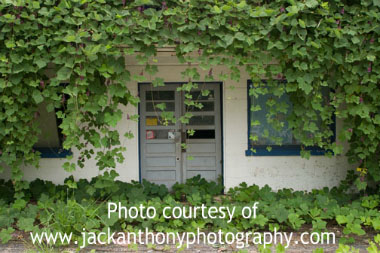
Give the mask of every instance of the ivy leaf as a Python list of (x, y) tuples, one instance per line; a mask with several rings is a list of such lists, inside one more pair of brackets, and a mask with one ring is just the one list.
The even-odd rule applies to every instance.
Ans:
[(136, 0), (135, 3), (137, 6), (144, 5), (149, 5), (153, 4), (153, 1), (149, 0)]
[(237, 40), (244, 41), (246, 40), (246, 36), (241, 32), (237, 32), (235, 35), (235, 37)]
[(166, 85), (164, 84), (164, 80), (165, 79), (161, 78), (158, 77), (154, 79), (152, 83), (153, 87), (158, 87)]
[(47, 64), (47, 62), (42, 58), (40, 57), (38, 58), (34, 61), (35, 65), (36, 63), (38, 67), (41, 68), (45, 67)]
[(361, 190), (365, 190), (367, 187), (367, 183), (365, 181), (361, 181), (360, 178), (357, 178), (354, 182), (355, 185), (359, 191)]
[(131, 131), (129, 131), (125, 133), (124, 136), (125, 137), (128, 139), (133, 139), (134, 135)]
[(241, 2), (236, 5), (236, 7), (239, 9), (237, 10), (241, 10), (244, 9), (247, 5), (246, 1), (241, 1)]
[(7, 48), (12, 48), (16, 47), (16, 45), (14, 41), (12, 40), (7, 40), (6, 39), (5, 44)]
[(311, 45), (316, 48), (320, 48), (321, 47), (320, 44), (317, 43), (313, 41), (312, 40)]
[(350, 227), (352, 233), (353, 233), (357, 235), (361, 236), (367, 233), (362, 229), (362, 228), (360, 224), (355, 223), (351, 225), (350, 223), (351, 226), (347, 226)]
[(234, 39), (234, 37), (232, 35), (228, 34), (224, 37), (224, 40), (227, 46), (231, 45)]
[(73, 189), (77, 189), (78, 187), (77, 188), (77, 183), (75, 181), (71, 180), (67, 180), (65, 183), (66, 186), (67, 184), (68, 188)]
[(36, 103), (37, 104), (41, 103), (43, 100), (43, 96), (42, 96), (40, 91), (38, 90), (34, 90), (32, 94), (32, 96), (34, 100)]
[(218, 14), (222, 13), (222, 11), (218, 6), (214, 6), (212, 9), (212, 12)]
[(298, 7), (293, 5), (286, 8), (286, 9), (288, 12), (287, 16), (292, 16), (298, 13), (299, 11)]
[(71, 75), (71, 71), (72, 71), (71, 69), (66, 67), (62, 67), (62, 68), (58, 70), (57, 75), (57, 79), (61, 81), (65, 81), (69, 79)]
[(373, 120), (374, 123), (378, 125), (380, 125), (380, 116), (378, 113)]
[(327, 222), (322, 220), (323, 219), (318, 218), (312, 221), (314, 231), (315, 230), (319, 230), (326, 229)]
[(302, 150), (301, 149), (300, 154), (302, 158), (310, 159), (311, 154), (310, 151), (311, 150)]
[(380, 218), (375, 218), (377, 219), (372, 220), (372, 225), (375, 230), (380, 230)]
[(76, 36), (74, 35), (68, 35), (64, 37), (64, 41), (67, 42), (75, 42), (76, 40)]
[(343, 146), (335, 143), (333, 143), (332, 146), (332, 150), (334, 153), (334, 154), (338, 155), (336, 154), (341, 154), (343, 151)]
[(301, 90), (305, 91), (305, 94), (309, 94), (313, 89), (312, 85), (311, 85), (305, 81), (303, 77), (298, 77), (297, 79), (299, 87)]
[(318, 6), (318, 1), (316, 0), (307, 0), (305, 3), (308, 8), (316, 8), (314, 7)]
[(161, 110), (162, 111), (164, 111), (166, 108), (166, 103), (159, 103), (158, 105), (157, 103), (155, 107)]
[(288, 212), (283, 206), (278, 206), (281, 208), (277, 208), (275, 212), (275, 216), (274, 218), (278, 220), (279, 223), (281, 223), (287, 220), (288, 218), (289, 213)]
[(303, 28), (306, 28), (306, 26), (305, 22), (301, 19), (298, 20), (299, 25)]
[(223, 11), (229, 11), (233, 8), (231, 6), (227, 5), (223, 5), (222, 8)]
[(25, 208), (27, 203), (24, 199), (17, 199), (12, 206), (12, 207), (16, 209), (21, 210)]
[(3, 244), (4, 244), (11, 240), (12, 238), (12, 234), (15, 230), (12, 228), (10, 227), (6, 229), (4, 228), (2, 229), (0, 233), (0, 238)]
[(19, 219), (17, 223), (17, 226), (18, 228), (27, 232), (32, 231), (34, 227), (34, 220), (36, 219), (32, 218), (28, 218), (23, 217), (19, 218)]
[(72, 172), (76, 170), (75, 165), (74, 163), (65, 162), (62, 167), (63, 167), (65, 171), (70, 172)]
[(352, 37), (351, 41), (355, 44), (356, 44), (360, 43), (360, 39), (359, 38), (355, 36), (356, 37)]
[(367, 60), (373, 62), (376, 60), (376, 56), (372, 55), (367, 55)]
[(341, 224), (339, 225), (347, 223), (347, 219), (346, 216), (341, 215), (337, 215), (336, 217), (336, 221), (339, 223), (337, 224)]
[(35, 9), (39, 9), (40, 7), (40, 5), (38, 1), (33, 1), (32, 3), (32, 7)]
[(92, 41), (97, 41), (101, 39), (102, 38), (102, 34), (100, 33), (94, 33), (92, 36)]
[(106, 112), (104, 116), (104, 122), (113, 127), (115, 127), (120, 120), (121, 120), (122, 116), (122, 112), (119, 110), (113, 113), (114, 114)]

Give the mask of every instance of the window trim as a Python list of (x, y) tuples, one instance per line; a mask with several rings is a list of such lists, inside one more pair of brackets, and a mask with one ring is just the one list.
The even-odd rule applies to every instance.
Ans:
[[(256, 146), (251, 145), (249, 140), (251, 127), (251, 115), (250, 111), (251, 105), (251, 100), (249, 95), (249, 91), (252, 85), (252, 80), (247, 80), (247, 125), (248, 123), (247, 132), (247, 141), (248, 147), (244, 154), (247, 156), (301, 156), (301, 145), (254, 145)], [(312, 156), (318, 156), (325, 155), (327, 151), (317, 146), (311, 147), (305, 147), (304, 150), (309, 151)], [(330, 127), (333, 132), (333, 136), (331, 137), (332, 141), (336, 141), (336, 118), (333, 114), (333, 123)], [(267, 147), (272, 147), (271, 151), (267, 151)], [(255, 153), (250, 149), (255, 149), (256, 151)], [(261, 80), (262, 82), (266, 82), (266, 80)], [(330, 149), (329, 152), (333, 152)]]

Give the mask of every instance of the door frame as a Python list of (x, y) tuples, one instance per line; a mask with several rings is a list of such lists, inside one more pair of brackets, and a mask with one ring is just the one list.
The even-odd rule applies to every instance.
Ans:
[[(221, 180), (224, 188), (224, 135), (223, 120), (224, 122), (223, 113), (223, 82), (221, 81), (206, 81), (204, 82), (198, 81), (192, 83), (212, 84), (216, 84), (219, 85), (220, 95), (220, 111), (221, 137), (221, 162), (222, 160), (221, 167)], [(138, 113), (139, 117), (138, 128), (138, 160), (139, 183), (142, 183), (142, 176), (141, 155), (141, 145), (140, 134), (141, 136), (140, 117), (141, 112), (140, 105), (142, 103), (138, 103)], [(138, 87), (138, 97), (140, 97), (140, 93), (141, 87), (142, 85), (153, 84), (150, 82), (139, 82), (137, 83)], [(165, 85), (180, 85), (188, 83), (189, 82), (185, 82), (181, 81), (179, 82), (164, 82)]]

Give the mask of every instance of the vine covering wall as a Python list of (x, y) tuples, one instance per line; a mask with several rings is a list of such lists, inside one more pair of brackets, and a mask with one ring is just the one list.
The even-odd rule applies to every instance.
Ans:
[[(18, 189), (27, 187), (27, 183), (22, 182), (21, 164), (38, 165), (39, 153), (33, 150), (39, 131), (37, 106), (44, 102), (49, 112), (64, 106), (64, 110), (57, 110), (57, 117), (62, 119), (61, 129), (64, 136), (64, 148), (76, 147), (81, 154), (76, 161), (68, 160), (64, 166), (64, 170), (71, 171), (91, 157), (95, 157), (100, 171), (114, 168), (117, 162), (122, 162), (124, 149), (120, 145), (119, 134), (132, 138), (132, 134), (116, 132), (113, 128), (123, 116), (119, 105), (138, 104), (138, 98), (131, 95), (126, 84), (130, 81), (144, 81), (147, 75), (153, 75), (159, 70), (153, 64), (157, 48), (168, 45), (175, 46), (177, 57), (183, 62), (196, 62), (209, 74), (202, 76), (191, 66), (182, 74), (190, 83), (182, 88), (189, 92), (194, 86), (190, 81), (203, 80), (239, 80), (239, 68), (244, 68), (250, 75), (255, 87), (249, 93), (253, 96), (268, 93), (278, 97), (285, 93), (289, 94), (294, 108), (288, 121), (298, 139), (303, 143), (304, 147), (316, 145), (332, 151), (335, 155), (342, 152), (342, 146), (330, 140), (334, 133), (329, 126), (335, 116), (345, 122), (338, 136), (340, 141), (348, 141), (351, 146), (347, 155), (349, 160), (360, 164), (361, 175), (371, 180), (379, 181), (380, 108), (379, 69), (378, 59), (380, 48), (379, 34), (380, 0), (334, 1), (307, 0), (301, 1), (284, 0), (268, 1), (254, 0), (238, 1), (184, 0), (178, 1), (138, 0), (134, 1), (118, 0), (48, 0), (44, 1), (20, 0), (5, 0), (0, 3), (0, 154), (1, 172), (6, 166), (11, 169), (14, 182)], [(144, 69), (139, 75), (131, 75), (125, 67), (124, 55), (135, 54)], [(279, 112), (274, 103), (268, 115), (274, 125), (279, 127), (283, 124), (275, 116)], [(214, 73), (212, 67), (217, 65), (225, 65), (230, 69), (230, 73)], [(164, 79), (156, 78), (153, 83), (157, 86), (164, 85)], [(55, 74), (51, 77), (47, 70), (52, 68)], [(266, 86), (260, 81), (264, 78), (268, 80)], [(302, 155), (308, 157), (309, 153), (305, 150)], [(189, 96), (186, 103), (193, 103)], [(106, 174), (114, 178), (114, 173)], [(62, 82), (69, 83), (63, 87)], [(250, 110), (261, 110), (255, 107)], [(178, 120), (186, 121), (186, 117)]]

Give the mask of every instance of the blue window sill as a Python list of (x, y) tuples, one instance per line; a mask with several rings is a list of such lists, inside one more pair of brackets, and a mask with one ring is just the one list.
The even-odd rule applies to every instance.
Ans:
[[(245, 151), (245, 155), (248, 156), (300, 156), (301, 149), (300, 146), (273, 146), (268, 145), (268, 146), (259, 146), (249, 147), (249, 149)], [(327, 151), (317, 147), (308, 147), (310, 148), (305, 148), (305, 150), (311, 150), (310, 154), (314, 156), (318, 156), (325, 155)], [(272, 151), (268, 151), (267, 148), (269, 146), (273, 149), (270, 150)], [(251, 148), (256, 150), (256, 152), (252, 152)]]
[(41, 158), (64, 158), (72, 154), (71, 150), (66, 150), (58, 148), (34, 148), (34, 150), (39, 151), (41, 154)]

